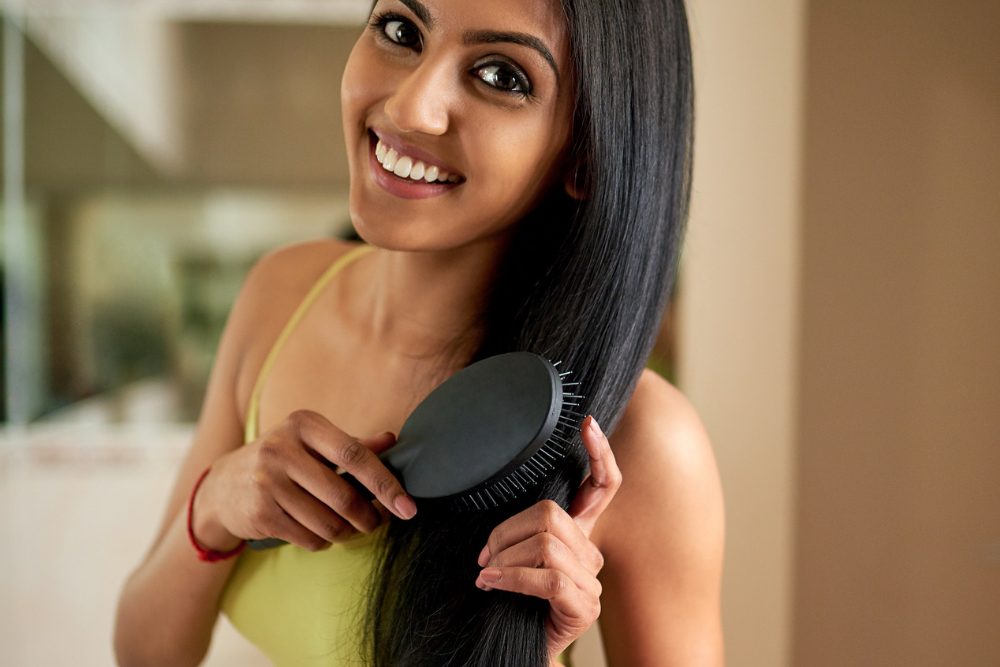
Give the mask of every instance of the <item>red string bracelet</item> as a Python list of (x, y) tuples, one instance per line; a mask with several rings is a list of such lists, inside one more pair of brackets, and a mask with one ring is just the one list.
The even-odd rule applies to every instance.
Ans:
[(197, 552), (199, 560), (206, 562), (215, 562), (231, 558), (241, 553), (246, 546), (246, 541), (241, 542), (237, 547), (223, 552), (205, 548), (199, 544), (194, 534), (193, 525), (193, 506), (195, 496), (200, 486), (210, 470), (210, 465), (200, 475), (193, 488), (188, 502), (187, 521), (187, 531), (190, 542)]

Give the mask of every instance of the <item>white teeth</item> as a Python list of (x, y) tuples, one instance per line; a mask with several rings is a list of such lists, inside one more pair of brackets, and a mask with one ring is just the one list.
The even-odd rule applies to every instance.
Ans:
[(382, 141), (378, 139), (375, 149), (376, 158), (383, 168), (402, 178), (408, 178), (414, 181), (424, 180), (428, 183), (438, 182), (443, 183), (456, 183), (460, 180), (458, 176), (444, 171), (436, 166), (428, 166), (421, 161), (404, 155), (400, 155), (396, 150), (385, 145)]
[(407, 178), (409, 175), (413, 165), (413, 159), (407, 156), (402, 156), (397, 162), (393, 170), (394, 174), (402, 178)]
[(395, 150), (390, 148), (387, 153), (382, 163), (383, 167), (387, 170), (392, 171), (394, 168), (399, 158), (398, 154)]

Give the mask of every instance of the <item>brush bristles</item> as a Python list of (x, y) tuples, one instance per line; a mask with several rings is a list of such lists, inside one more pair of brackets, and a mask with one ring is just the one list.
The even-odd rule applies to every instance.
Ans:
[(515, 469), (500, 479), (474, 492), (460, 496), (456, 501), (458, 511), (473, 511), (494, 509), (514, 500), (523, 495), (557, 469), (556, 465), (566, 456), (571, 445), (565, 434), (558, 434), (558, 427), (551, 437), (534, 454)]

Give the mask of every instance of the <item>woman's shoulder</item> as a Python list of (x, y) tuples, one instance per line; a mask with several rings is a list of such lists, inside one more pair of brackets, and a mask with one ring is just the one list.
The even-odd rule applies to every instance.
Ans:
[(679, 389), (657, 373), (647, 368), (642, 372), (615, 431), (615, 441), (628, 450), (623, 454), (630, 454), (633, 447), (642, 447), (642, 443), (653, 437), (660, 440), (677, 454), (703, 456), (710, 453), (711, 448), (705, 428), (693, 404)]
[(323, 239), (284, 246), (262, 256), (249, 271), (232, 312), (231, 317), (235, 326), (247, 325), (250, 339), (268, 338), (271, 330), (282, 327), (314, 284), (338, 258), (359, 245), (335, 239)]
[(605, 544), (616, 543), (637, 529), (659, 526), (676, 537), (692, 530), (718, 534), (720, 547), (723, 517), (721, 488), (713, 449), (705, 427), (690, 400), (678, 389), (653, 371), (645, 369), (610, 440), (617, 463), (622, 473), (622, 484), (614, 500), (605, 512), (596, 529), (598, 539)]
[(272, 299), (276, 296), (284, 297), (283, 302), (289, 297), (299, 294), (304, 295), (326, 269), (345, 253), (359, 246), (359, 244), (335, 239), (322, 239), (283, 246), (264, 255), (257, 261), (248, 273), (241, 295), (241, 300), (245, 297), (260, 306), (260, 302), (274, 306)]
[(323, 239), (284, 246), (262, 256), (249, 271), (230, 314), (223, 343), (233, 347), (228, 351), (237, 361), (236, 391), (239, 405), (243, 405), (256, 379), (257, 372), (273, 343), (313, 285), (337, 259), (359, 245), (335, 239)]
[(622, 475), (618, 492), (599, 520), (593, 538), (604, 557), (601, 627), (607, 654), (626, 661), (654, 664), (657, 660), (679, 664), (722, 664), (720, 596), (724, 546), (724, 509), (718, 474), (708, 435), (693, 405), (678, 389), (649, 370), (644, 372), (610, 441)]

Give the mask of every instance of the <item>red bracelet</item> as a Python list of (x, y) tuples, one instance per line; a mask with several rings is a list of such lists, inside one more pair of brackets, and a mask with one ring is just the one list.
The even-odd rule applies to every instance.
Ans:
[(230, 550), (223, 552), (204, 548), (200, 545), (195, 537), (193, 527), (193, 507), (195, 495), (204, 479), (210, 471), (210, 465), (200, 475), (193, 488), (188, 502), (187, 523), (187, 531), (190, 542), (197, 552), (199, 560), (206, 562), (214, 562), (228, 559), (237, 555), (242, 552), (246, 545), (245, 541), (241, 542), (238, 546)]

